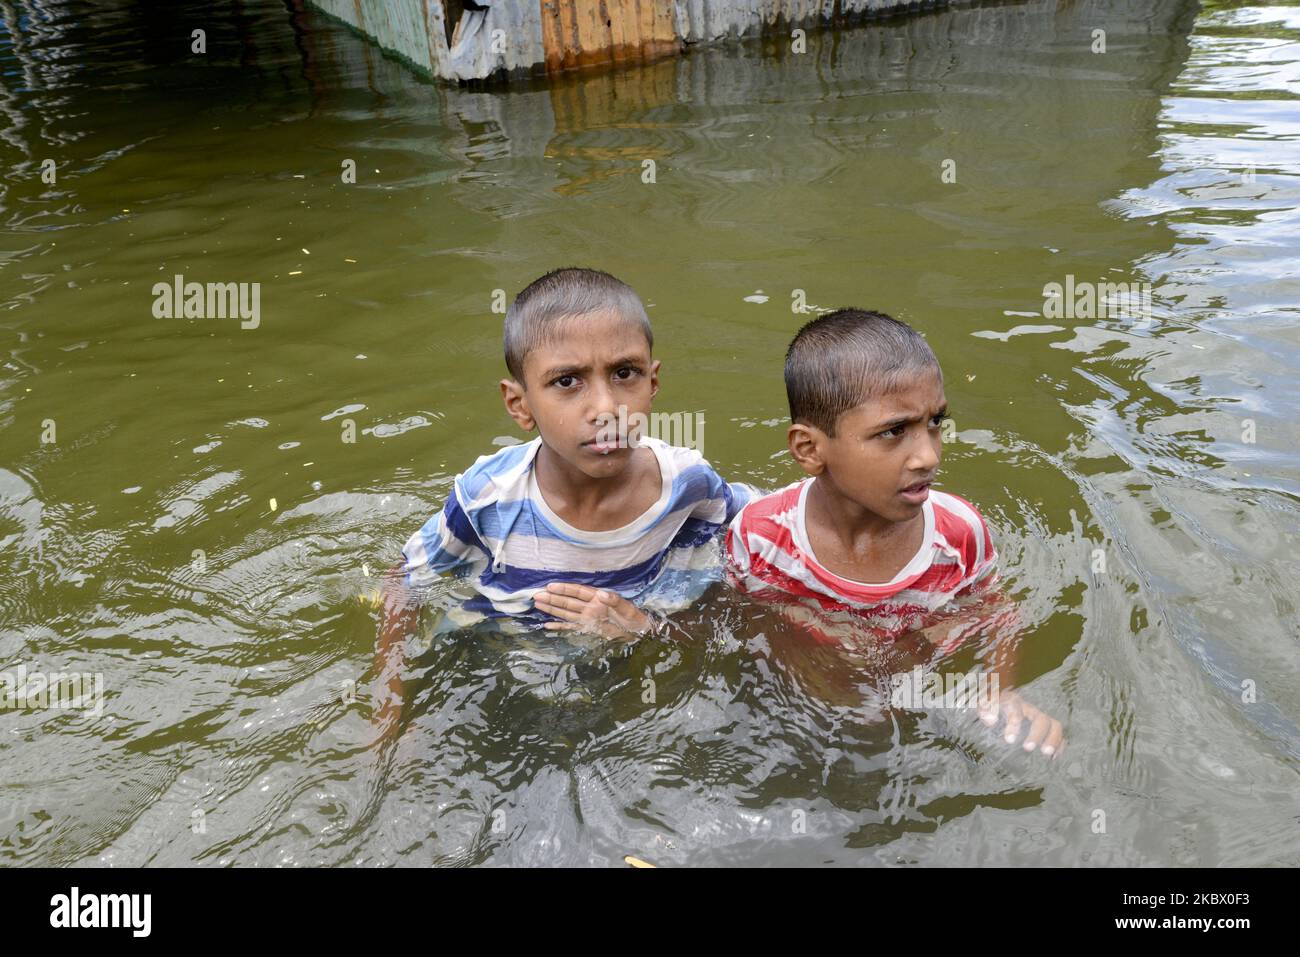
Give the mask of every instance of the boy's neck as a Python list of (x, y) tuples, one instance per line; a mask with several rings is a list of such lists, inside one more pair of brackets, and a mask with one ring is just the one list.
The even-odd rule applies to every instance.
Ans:
[[(555, 453), (542, 441), (534, 465), (537, 482), (548, 504), (561, 518), (579, 528), (592, 531), (619, 527), (632, 521), (659, 499), (662, 491), (657, 458), (649, 448), (634, 449), (626, 468), (620, 473), (606, 477), (593, 477), (581, 471)], [(647, 458), (653, 465), (653, 476), (647, 465)]]
[(905, 521), (890, 520), (845, 497), (821, 476), (816, 476), (808, 492), (805, 509), (805, 522), (811, 536), (814, 526), (820, 537), (826, 537), (837, 541), (846, 552), (861, 554), (908, 536), (918, 522), (924, 523), (923, 512)]

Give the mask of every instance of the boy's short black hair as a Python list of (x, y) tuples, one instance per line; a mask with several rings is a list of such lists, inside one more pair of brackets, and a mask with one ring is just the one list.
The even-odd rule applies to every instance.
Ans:
[(653, 336), (645, 306), (631, 287), (606, 272), (587, 268), (566, 267), (551, 271), (530, 283), (516, 297), (508, 309), (504, 323), (504, 352), (506, 365), (515, 381), (524, 384), (524, 365), (527, 355), (540, 345), (560, 333), (564, 320), (578, 318), (599, 311), (612, 311), (641, 328), (649, 346), (653, 349)]
[(787, 349), (784, 374), (792, 422), (814, 426), (833, 438), (837, 421), (843, 413), (871, 399), (894, 391), (904, 380), (924, 371), (942, 376), (937, 358), (923, 337), (910, 326), (884, 313), (853, 308), (842, 308), (804, 324)]

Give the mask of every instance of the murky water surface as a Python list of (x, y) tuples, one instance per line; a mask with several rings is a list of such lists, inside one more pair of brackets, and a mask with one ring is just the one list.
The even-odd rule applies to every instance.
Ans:
[[(0, 712), (0, 862), (11, 864), (616, 864), (629, 853), (660, 864), (1300, 864), (1295, 815), (1300, 539), (1300, 5), (1143, 0), (1131, 4), (1034, 2), (958, 10), (811, 35), (804, 56), (756, 39), (643, 68), (486, 92), (432, 87), (322, 15), (271, 2), (166, 5), (145, 18), (134, 4), (9, 0), (0, 4), (0, 204), (0, 668), (102, 673), (103, 713)], [(783, 350), (797, 325), (793, 289), (814, 309), (854, 304), (895, 312), (924, 329), (943, 363), (958, 435), (946, 448), (942, 485), (976, 502), (994, 527), (1007, 583), (1029, 623), (1021, 654), (1022, 693), (1065, 721), (1070, 743), (1056, 763), (1004, 747), (961, 712), (883, 710), (873, 692), (903, 657), (812, 651), (775, 617), (720, 589), (681, 619), (693, 640), (608, 647), (475, 634), (414, 641), (400, 733), (378, 745), (370, 705), (377, 612), (361, 598), (474, 457), (518, 438), (498, 399), (500, 324), (491, 297), (564, 263), (596, 264), (633, 283), (650, 305), (663, 372), (658, 409), (705, 416), (704, 452), (725, 476), (773, 488), (799, 475), (784, 450)], [(259, 323), (154, 318), (152, 285), (180, 274), (194, 282), (260, 282)], [(1151, 283), (1151, 317), (1054, 316), (1043, 286), (1068, 280)], [(195, 25), (207, 29), (207, 54), (188, 52)]]

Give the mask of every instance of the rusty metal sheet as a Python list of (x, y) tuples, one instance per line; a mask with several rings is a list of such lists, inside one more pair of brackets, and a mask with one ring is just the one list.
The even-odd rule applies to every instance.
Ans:
[(632, 59), (647, 60), (678, 53), (683, 45), (675, 30), (673, 0), (538, 0), (542, 24), (542, 37), (547, 71), (552, 72), (603, 63), (618, 62)]

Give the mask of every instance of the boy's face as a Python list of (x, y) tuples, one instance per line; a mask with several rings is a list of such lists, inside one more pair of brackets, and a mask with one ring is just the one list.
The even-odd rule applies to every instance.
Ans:
[(525, 355), (522, 383), (508, 378), (501, 381), (502, 394), (508, 412), (525, 432), (537, 428), (545, 445), (566, 465), (589, 477), (599, 479), (619, 476), (628, 466), (634, 449), (620, 440), (610, 423), (619, 421), (620, 409), (628, 432), (635, 436), (639, 421), (648, 416), (658, 385), (659, 362), (652, 360), (648, 341), (639, 326), (613, 312), (599, 312), (564, 320), (555, 336)]
[(892, 393), (872, 398), (840, 415), (833, 438), (811, 425), (795, 424), (789, 430), (790, 451), (803, 468), (848, 501), (888, 522), (904, 522), (916, 517), (927, 497), (941, 458), (941, 424), (946, 415), (946, 401), (941, 376), (923, 372)]

